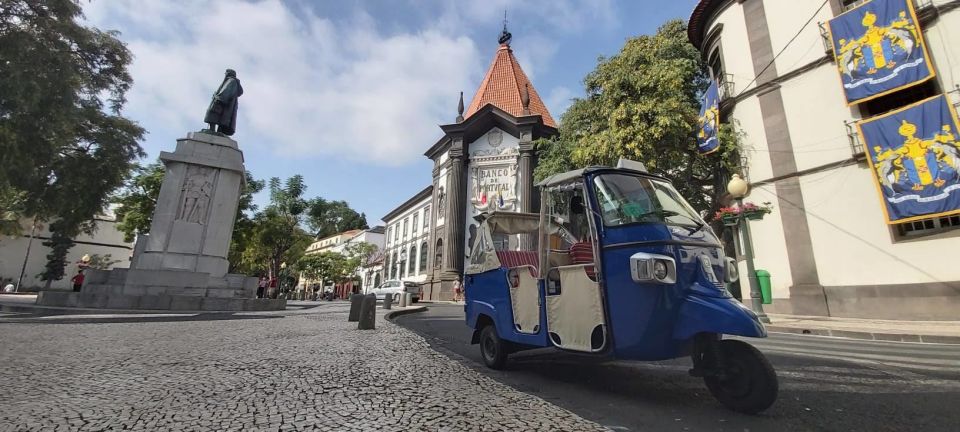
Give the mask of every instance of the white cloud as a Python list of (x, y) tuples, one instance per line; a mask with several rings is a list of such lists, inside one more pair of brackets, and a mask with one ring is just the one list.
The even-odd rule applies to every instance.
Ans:
[(130, 69), (135, 81), (126, 110), (129, 116), (140, 121), (148, 130), (178, 135), (202, 127), (202, 115), (227, 66), (236, 70), (243, 86), (236, 139), (246, 148), (265, 145), (278, 154), (303, 156), (329, 155), (398, 166), (418, 158), (441, 134), (436, 124), (451, 122), (455, 116), (457, 91), (464, 90), (484, 71), (485, 61), (471, 40), (428, 28), (416, 33), (382, 34), (363, 12), (347, 22), (335, 22), (309, 13), (310, 8), (289, 9), (278, 0), (253, 2), (185, 2), (95, 1), (86, 8), (87, 19), (101, 28), (118, 29), (136, 57)]
[(544, 102), (557, 121), (559, 122), (562, 115), (571, 104), (574, 96), (573, 92), (568, 88), (563, 86), (559, 86), (551, 89)]

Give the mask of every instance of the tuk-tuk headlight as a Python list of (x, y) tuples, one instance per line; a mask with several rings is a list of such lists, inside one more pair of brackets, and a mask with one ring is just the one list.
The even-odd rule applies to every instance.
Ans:
[(654, 264), (653, 270), (653, 274), (656, 279), (661, 280), (665, 279), (668, 275), (668, 269), (665, 261), (661, 260), (655, 260), (653, 266)]
[(667, 284), (671, 284), (675, 283), (677, 278), (676, 269), (676, 265), (674, 259), (668, 256), (644, 253), (636, 253), (630, 257), (631, 275), (633, 280), (638, 283), (647, 282), (654, 282)]

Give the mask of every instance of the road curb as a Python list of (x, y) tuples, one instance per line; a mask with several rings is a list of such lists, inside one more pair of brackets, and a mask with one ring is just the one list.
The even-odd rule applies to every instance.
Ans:
[(409, 314), (423, 312), (429, 309), (425, 306), (418, 306), (410, 308), (401, 310), (396, 310), (389, 312), (385, 314), (385, 319), (392, 321), (397, 317)]
[(924, 335), (911, 334), (883, 333), (815, 328), (786, 327), (773, 325), (766, 325), (767, 332), (784, 333), (836, 337), (869, 340), (880, 341), (910, 342), (923, 343), (954, 344), (960, 345), (960, 336)]

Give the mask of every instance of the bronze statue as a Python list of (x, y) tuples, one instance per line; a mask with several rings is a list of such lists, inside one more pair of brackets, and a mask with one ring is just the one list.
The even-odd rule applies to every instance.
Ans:
[(238, 99), (243, 93), (243, 89), (239, 81), (236, 76), (236, 72), (231, 69), (226, 69), (224, 80), (214, 95), (205, 115), (204, 122), (208, 123), (209, 128), (204, 130), (209, 132), (218, 133), (222, 135), (230, 136), (234, 134), (236, 130), (236, 122), (238, 106)]

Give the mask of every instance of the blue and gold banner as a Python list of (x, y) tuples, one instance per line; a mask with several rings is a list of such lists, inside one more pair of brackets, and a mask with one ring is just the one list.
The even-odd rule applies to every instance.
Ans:
[(699, 130), (697, 135), (698, 149), (701, 154), (708, 154), (716, 151), (719, 147), (719, 143), (717, 134), (719, 125), (719, 94), (717, 81), (713, 80), (704, 95), (698, 121)]
[(960, 213), (960, 144), (957, 140), (958, 123), (956, 113), (943, 94), (870, 119), (857, 123), (884, 207), (888, 223), (898, 223), (952, 214)]
[(834, 53), (848, 105), (863, 102), (930, 79), (935, 76), (913, 6), (913, 0), (872, 0), (829, 20), (828, 25)]

